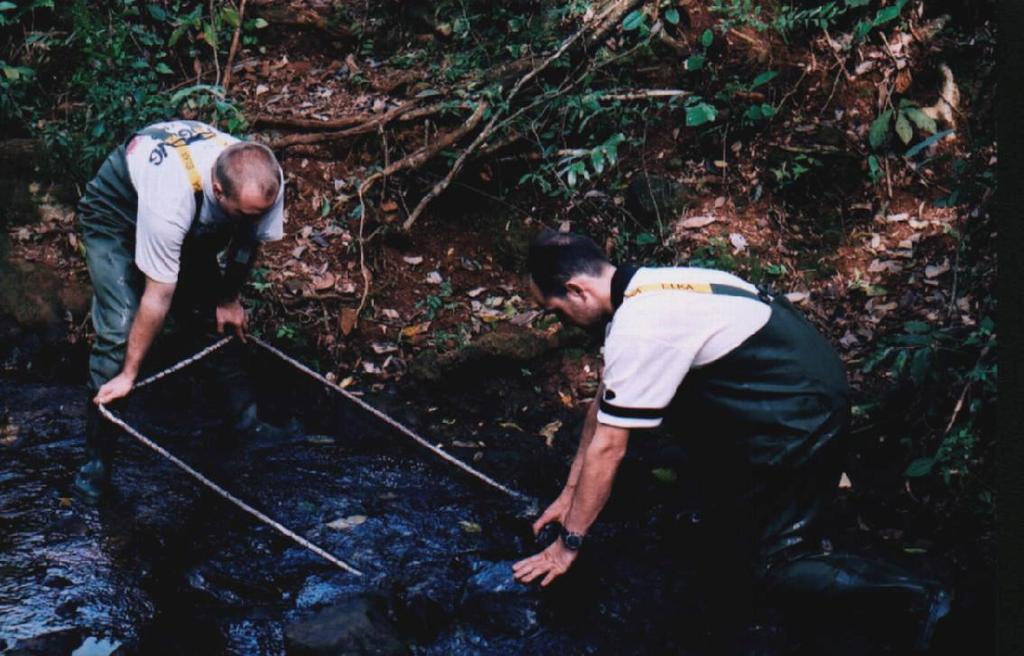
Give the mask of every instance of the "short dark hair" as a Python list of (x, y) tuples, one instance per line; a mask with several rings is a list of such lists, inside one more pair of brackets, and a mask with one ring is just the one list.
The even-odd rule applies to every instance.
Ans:
[(549, 229), (544, 229), (530, 244), (528, 259), (528, 268), (531, 278), (545, 298), (563, 297), (567, 294), (566, 283), (573, 277), (579, 275), (599, 275), (610, 262), (600, 247), (589, 237), (572, 233), (562, 233)]
[(281, 174), (280, 166), (272, 150), (265, 145), (254, 142), (237, 142), (224, 149), (217, 158), (214, 165), (215, 177), (227, 198), (236, 199), (239, 188), (246, 182), (254, 182), (263, 197), (268, 202), (276, 199), (280, 188)]

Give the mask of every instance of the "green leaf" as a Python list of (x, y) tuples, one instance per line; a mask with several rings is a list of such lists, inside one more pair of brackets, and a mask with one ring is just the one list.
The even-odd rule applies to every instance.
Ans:
[(847, 7), (854, 8), (866, 6), (870, 3), (870, 0), (846, 0)]
[(173, 70), (164, 62), (158, 62), (154, 68), (157, 73), (164, 74), (173, 74)]
[(706, 59), (704, 55), (700, 54), (693, 54), (685, 62), (685, 69), (688, 71), (700, 70), (704, 65)]
[(18, 8), (14, 2), (5, 1), (0, 3), (0, 11), (7, 11)]
[(237, 10), (231, 7), (226, 7), (221, 10), (221, 18), (232, 27), (236, 28), (240, 26), (240, 17)]
[(911, 379), (915, 385), (920, 385), (924, 382), (927, 375), (932, 358), (930, 349), (920, 349), (915, 354), (911, 362), (910, 369), (910, 375)]
[(701, 42), (704, 48), (708, 48), (712, 45), (714, 37), (712, 29), (707, 29), (702, 33)]
[(269, 23), (265, 19), (261, 18), (256, 18), (253, 22), (253, 26), (257, 29), (263, 29), (269, 26)]
[(702, 102), (694, 106), (686, 108), (686, 117), (685, 122), (688, 127), (696, 127), (715, 120), (718, 111), (713, 106)]
[(216, 31), (212, 23), (205, 23), (203, 26), (203, 33), (204, 39), (212, 48), (216, 49), (218, 41)]
[(930, 333), (933, 328), (931, 324), (921, 321), (912, 320), (904, 323), (904, 330), (909, 333), (914, 334), (923, 334)]
[(763, 117), (760, 106), (756, 105), (751, 105), (747, 110), (744, 115), (745, 118), (751, 121), (756, 121), (762, 119)]
[(910, 463), (904, 473), (904, 476), (909, 477), (920, 477), (928, 475), (932, 471), (936, 459), (929, 457), (919, 458)]
[(678, 25), (680, 19), (680, 15), (677, 9), (672, 8), (665, 11), (664, 15), (665, 21), (672, 25)]
[(918, 107), (912, 107), (905, 110), (903, 113), (921, 129), (931, 134), (935, 133), (937, 129), (936, 121), (926, 114)]
[(872, 181), (877, 181), (881, 178), (882, 172), (878, 159), (875, 155), (869, 155), (868, 160), (869, 170), (869, 174)]
[(158, 5), (153, 4), (149, 4), (146, 8), (152, 17), (156, 20), (161, 22), (166, 21), (168, 17), (166, 12), (163, 8)]
[(902, 111), (898, 113), (895, 125), (895, 129), (897, 134), (904, 144), (908, 144), (913, 136), (913, 130), (904, 112)]
[(657, 244), (658, 240), (656, 236), (650, 233), (640, 233), (636, 235), (635, 242), (637, 246), (643, 246)]
[(756, 77), (751, 84), (750, 89), (754, 89), (766, 83), (775, 78), (779, 73), (775, 71), (765, 71)]
[(590, 152), (591, 164), (595, 172), (599, 174), (603, 172), (605, 164), (605, 159), (604, 154), (601, 148), (596, 148)]
[(908, 149), (904, 155), (905, 157), (909, 158), (913, 157), (923, 150), (927, 148), (953, 132), (953, 130), (945, 130), (932, 135)]
[(878, 149), (884, 144), (888, 137), (889, 129), (892, 117), (893, 111), (889, 109), (881, 113), (872, 123), (869, 130), (869, 144), (874, 149)]
[(627, 15), (623, 22), (623, 29), (626, 31), (630, 31), (638, 29), (642, 25), (644, 24), (646, 17), (643, 11), (635, 10)]
[(907, 0), (897, 0), (896, 4), (892, 6), (883, 8), (878, 11), (872, 23), (872, 25), (877, 27), (898, 17)]
[(675, 483), (678, 479), (678, 474), (673, 469), (667, 468), (657, 468), (650, 470), (655, 479), (662, 483), (670, 484)]
[(760, 108), (761, 109), (761, 113), (764, 118), (768, 118), (772, 117), (775, 113), (775, 109), (771, 104), (763, 103)]

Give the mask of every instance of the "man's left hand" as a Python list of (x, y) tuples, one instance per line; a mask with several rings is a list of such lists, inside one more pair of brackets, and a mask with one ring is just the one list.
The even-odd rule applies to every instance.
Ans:
[(245, 339), (245, 331), (247, 327), (247, 320), (245, 310), (238, 300), (234, 300), (217, 306), (216, 311), (216, 316), (217, 332), (223, 334), (226, 326), (233, 326), (236, 334), (244, 343)]
[(528, 583), (542, 576), (541, 586), (545, 587), (569, 569), (578, 555), (578, 552), (567, 549), (559, 538), (538, 554), (515, 563), (513, 569), (515, 578), (522, 583)]

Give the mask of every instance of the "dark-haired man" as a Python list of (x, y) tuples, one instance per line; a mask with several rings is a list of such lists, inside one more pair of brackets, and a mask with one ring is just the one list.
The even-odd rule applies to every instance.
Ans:
[(783, 296), (771, 294), (727, 272), (696, 268), (613, 267), (599, 247), (587, 237), (547, 230), (532, 242), (528, 259), (532, 295), (541, 306), (584, 328), (606, 326), (602, 385), (587, 415), (579, 447), (562, 493), (534, 522), (535, 533), (551, 522), (561, 525), (562, 536), (541, 552), (513, 565), (518, 580), (546, 585), (569, 569), (586, 542), (585, 536), (607, 501), (631, 432), (665, 424), (686, 441), (707, 505), (702, 514), (708, 558), (703, 589), (715, 620), (749, 618), (754, 602), (751, 592), (756, 583), (798, 598), (839, 597), (850, 591), (886, 590), (904, 606), (918, 604), (923, 615), (916, 640), (927, 643), (936, 620), (947, 611), (947, 597), (939, 588), (881, 564), (847, 555), (818, 553), (817, 519), (837, 488), (850, 413), (850, 393), (840, 359), (830, 345)]
[[(197, 337), (215, 326), (219, 333), (228, 328), (243, 338), (247, 320), (238, 295), (256, 259), (259, 243), (283, 237), (283, 173), (272, 151), (261, 144), (245, 142), (197, 121), (178, 120), (154, 124), (140, 130), (111, 153), (88, 185), (77, 209), (94, 294), (91, 314), (96, 334), (89, 361), (89, 383), (93, 403), (89, 404), (86, 443), (87, 459), (75, 478), (75, 490), (88, 500), (98, 500), (109, 481), (113, 440), (111, 426), (102, 421), (94, 403), (109, 403), (130, 393), (144, 358), (169, 312), (186, 332)], [(238, 433), (271, 435), (274, 428), (257, 420), (255, 404), (236, 354), (227, 356), (217, 370), (225, 393), (225, 411), (230, 427)], [(217, 258), (227, 248), (224, 266)]]

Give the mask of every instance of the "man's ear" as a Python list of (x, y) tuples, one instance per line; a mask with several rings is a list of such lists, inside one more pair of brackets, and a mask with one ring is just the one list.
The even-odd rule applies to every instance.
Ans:
[(565, 287), (568, 293), (577, 296), (583, 301), (588, 291), (585, 286), (581, 285), (575, 278), (565, 282)]

